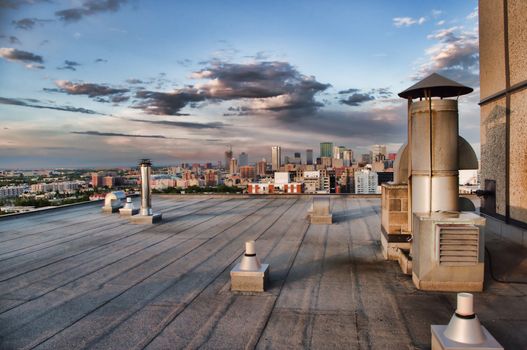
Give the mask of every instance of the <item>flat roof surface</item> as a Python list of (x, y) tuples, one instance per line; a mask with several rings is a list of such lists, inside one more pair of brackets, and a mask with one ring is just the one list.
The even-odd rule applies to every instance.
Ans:
[[(310, 203), (309, 196), (267, 198), (156, 196), (153, 201), (154, 209), (163, 213), (163, 223), (156, 225), (134, 225), (117, 214), (102, 214), (99, 204), (77, 206), (0, 220), (0, 348), (75, 349), (79, 348), (146, 349), (210, 348), (219, 349), (266, 348), (426, 349), (430, 347), (430, 324), (447, 324), (455, 309), (455, 293), (423, 292), (415, 288), (410, 277), (403, 274), (396, 262), (383, 260), (380, 243), (380, 198), (331, 197), (334, 225), (310, 225), (305, 217)], [(487, 276), (485, 292), (475, 294), (475, 310), (483, 324), (506, 349), (527, 349), (527, 285), (496, 283)], [(230, 271), (244, 253), (244, 241), (255, 239), (260, 261), (270, 264), (270, 286), (265, 293), (234, 293), (230, 291)], [(496, 272), (505, 278), (525, 278), (527, 250), (487, 235)]]

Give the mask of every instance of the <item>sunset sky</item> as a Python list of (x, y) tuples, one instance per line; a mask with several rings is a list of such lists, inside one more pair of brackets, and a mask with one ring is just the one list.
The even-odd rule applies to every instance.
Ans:
[(350, 147), (359, 155), (375, 143), (387, 144), (390, 151), (396, 151), (406, 138), (406, 102), (395, 95), (434, 71), (475, 88), (473, 94), (460, 98), (460, 132), (479, 153), (479, 86), (477, 1), (379, 1), (231, 1), (19, 0), (0, 0), (0, 168), (84, 167), (95, 166), (131, 166), (141, 157), (151, 158), (155, 164), (168, 164), (222, 160), (224, 152), (231, 144), (235, 155), (245, 150), (252, 163), (263, 157), (270, 159), (270, 146), (281, 145), (286, 155), (312, 147), (317, 155), (319, 142), (327, 141)]

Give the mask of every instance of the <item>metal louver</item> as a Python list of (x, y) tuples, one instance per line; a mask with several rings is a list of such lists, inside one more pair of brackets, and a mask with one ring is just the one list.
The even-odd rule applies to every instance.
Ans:
[(447, 266), (465, 266), (477, 264), (479, 259), (479, 227), (472, 225), (450, 224), (436, 224), (437, 250), (437, 255), (440, 265)]

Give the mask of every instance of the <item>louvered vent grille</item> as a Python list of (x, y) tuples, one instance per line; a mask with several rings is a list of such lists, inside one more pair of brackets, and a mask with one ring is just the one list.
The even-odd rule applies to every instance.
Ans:
[(479, 228), (473, 225), (456, 225), (438, 224), (436, 227), (436, 236), (438, 239), (438, 250), (439, 264), (445, 266), (464, 266), (477, 264), (479, 259)]

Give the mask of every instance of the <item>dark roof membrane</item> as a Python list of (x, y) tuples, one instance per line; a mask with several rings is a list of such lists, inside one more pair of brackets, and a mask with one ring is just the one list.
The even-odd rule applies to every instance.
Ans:
[(472, 92), (474, 89), (444, 77), (434, 72), (433, 74), (425, 78), (397, 95), (403, 98), (416, 98), (427, 97), (428, 94), (432, 97), (452, 97), (464, 95)]

